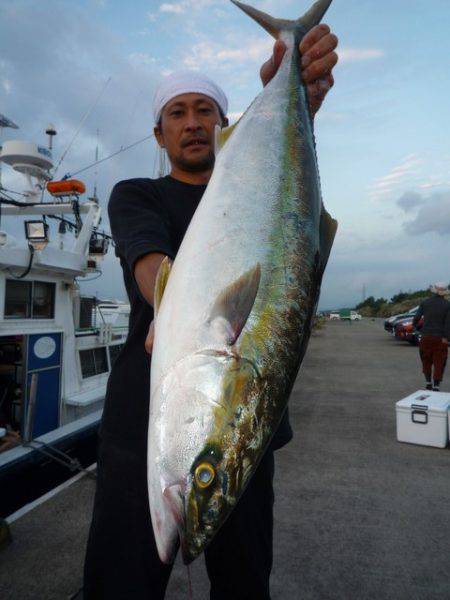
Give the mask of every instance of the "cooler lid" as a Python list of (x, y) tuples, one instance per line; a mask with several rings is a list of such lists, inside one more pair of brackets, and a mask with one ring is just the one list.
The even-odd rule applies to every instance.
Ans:
[(421, 406), (426, 407), (429, 411), (444, 412), (448, 411), (450, 404), (450, 393), (439, 392), (435, 392), (427, 390), (419, 390), (414, 393), (399, 401), (395, 404), (398, 408), (411, 409), (412, 404), (415, 408)]

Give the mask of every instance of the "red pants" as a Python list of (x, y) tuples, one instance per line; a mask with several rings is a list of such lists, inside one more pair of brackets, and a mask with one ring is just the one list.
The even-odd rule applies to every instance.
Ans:
[(433, 377), (435, 381), (441, 381), (443, 376), (444, 371), (446, 364), (448, 352), (448, 344), (442, 342), (442, 337), (428, 335), (424, 335), (421, 340), (420, 345), (420, 355), (423, 367), (423, 372), (427, 380), (431, 380), (432, 372), (432, 367), (434, 367)]

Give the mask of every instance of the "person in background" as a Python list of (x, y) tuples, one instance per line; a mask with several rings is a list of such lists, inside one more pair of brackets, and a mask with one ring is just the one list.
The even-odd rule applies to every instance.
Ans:
[(430, 286), (432, 296), (423, 301), (420, 305), (413, 320), (413, 325), (417, 328), (419, 322), (423, 315), (424, 321), (421, 329), (422, 337), (420, 343), (420, 355), (426, 382), (426, 390), (440, 391), (440, 386), (446, 364), (448, 352), (448, 340), (450, 337), (450, 303), (446, 300), (445, 295), (449, 293), (448, 286), (441, 281)]

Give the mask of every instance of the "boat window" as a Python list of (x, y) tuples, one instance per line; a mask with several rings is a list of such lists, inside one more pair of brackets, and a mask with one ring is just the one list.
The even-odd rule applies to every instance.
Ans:
[(32, 310), (33, 318), (53, 318), (54, 314), (54, 300), (55, 284), (51, 284), (44, 282), (35, 281), (33, 287), (33, 305)]
[(108, 370), (106, 351), (106, 347), (99, 348), (94, 348), (94, 356), (96, 368), (96, 374), (107, 372)]
[(50, 319), (54, 317), (55, 294), (55, 283), (36, 281), (19, 281), (6, 279), (5, 306), (5, 318), (21, 318)]
[(80, 310), (79, 325), (79, 329), (89, 329), (95, 326), (93, 315), (95, 318), (95, 297), (90, 297), (82, 296), (80, 299)]
[(117, 344), (109, 346), (111, 368), (118, 356), (123, 346), (123, 344)]
[(102, 347), (79, 351), (82, 375), (83, 378), (91, 377), (108, 371), (106, 352), (106, 347)]
[(32, 286), (31, 282), (18, 281), (10, 280), (6, 280), (5, 305), (5, 317), (14, 318), (31, 318), (31, 298)]

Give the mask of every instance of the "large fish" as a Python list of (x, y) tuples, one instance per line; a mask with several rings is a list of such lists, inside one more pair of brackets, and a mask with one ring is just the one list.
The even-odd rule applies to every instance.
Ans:
[(185, 236), (168, 278), (168, 264), (164, 262), (157, 277), (155, 336), (152, 359), (148, 462), (149, 500), (154, 531), (160, 558), (165, 562), (173, 561), (180, 539), (184, 562), (189, 563), (204, 550), (235, 506), (255, 470), (282, 418), (310, 335), (311, 323), (317, 304), (321, 280), (335, 234), (336, 223), (323, 208), (312, 123), (306, 91), (300, 77), (300, 55), (297, 47), (303, 35), (319, 22), (332, 0), (320, 0), (301, 18), (295, 21), (279, 20), (240, 3), (234, 2), (277, 38), (282, 39), (288, 48), (277, 73), (246, 111), (217, 157), (213, 175)]

